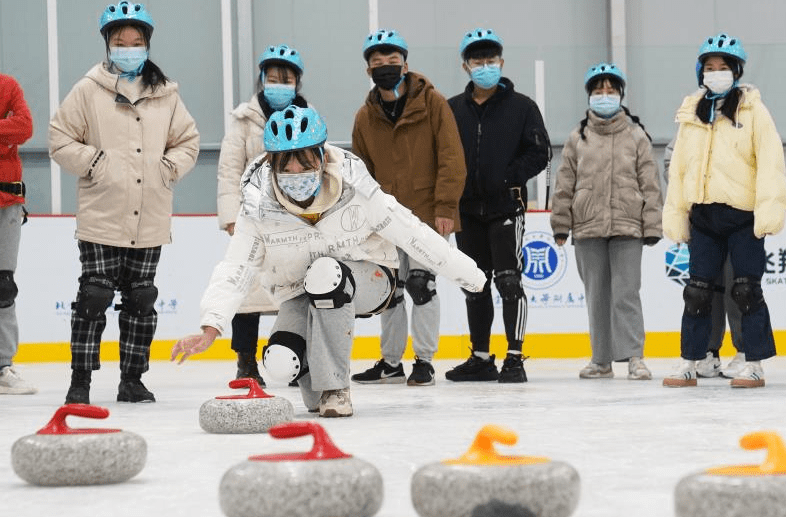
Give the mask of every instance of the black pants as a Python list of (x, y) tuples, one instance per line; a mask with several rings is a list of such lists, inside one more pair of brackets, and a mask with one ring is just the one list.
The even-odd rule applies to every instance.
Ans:
[(520, 295), (502, 297), (502, 314), (509, 351), (521, 351), (527, 316), (527, 300), (521, 285), (521, 274), (523, 265), (522, 244), (524, 233), (524, 213), (489, 218), (461, 214), (462, 231), (456, 234), (457, 247), (465, 254), (474, 259), (480, 269), (484, 271), (488, 280), (481, 293), (466, 293), (466, 300), (468, 323), (473, 350), (479, 352), (488, 352), (492, 322), (494, 317), (494, 305), (491, 292), (490, 283), (492, 275), (497, 283), (501, 273), (517, 278)]

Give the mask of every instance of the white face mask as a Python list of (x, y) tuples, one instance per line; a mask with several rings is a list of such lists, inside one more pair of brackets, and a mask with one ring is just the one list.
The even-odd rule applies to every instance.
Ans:
[(732, 70), (723, 70), (721, 71), (714, 71), (704, 72), (703, 77), (703, 83), (712, 93), (719, 94), (723, 94), (729, 91), (733, 85), (734, 81)]
[(321, 185), (322, 169), (307, 171), (299, 173), (280, 173), (276, 174), (276, 178), (277, 184), (282, 192), (291, 198), (300, 202), (305, 201), (317, 193)]

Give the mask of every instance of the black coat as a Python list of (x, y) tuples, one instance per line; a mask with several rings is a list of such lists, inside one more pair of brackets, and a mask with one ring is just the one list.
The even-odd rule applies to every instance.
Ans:
[(454, 113), (463, 145), (467, 170), (467, 177), (459, 208), (461, 213), (481, 216), (518, 213), (526, 208), (527, 196), (526, 182), (545, 169), (549, 158), (549, 140), (540, 111), (532, 99), (515, 91), (511, 81), (503, 77), (497, 90), (487, 102), (481, 114), (472, 98), (474, 84), (470, 82), (463, 93), (449, 99), (449, 104)]

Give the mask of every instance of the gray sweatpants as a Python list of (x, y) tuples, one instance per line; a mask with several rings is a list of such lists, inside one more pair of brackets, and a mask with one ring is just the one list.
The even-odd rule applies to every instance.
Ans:
[[(437, 350), (439, 337), (440, 319), (440, 303), (439, 298), (436, 293), (430, 301), (422, 305), (412, 305), (412, 344), (415, 354), (421, 359), (430, 362)], [(381, 350), (382, 356), (387, 363), (396, 365), (400, 362), (406, 348), (409, 330), (406, 299), (394, 307), (388, 309), (381, 313)], [(429, 271), (425, 266), (412, 259), (400, 249), (398, 249), (400, 264), (397, 276), (399, 284), (405, 282), (410, 270), (417, 269)], [(396, 293), (397, 297), (403, 296), (404, 287), (397, 287)]]
[(626, 360), (632, 357), (642, 357), (645, 334), (640, 295), (641, 275), (642, 239), (622, 237), (575, 239), (575, 250), (578, 272), (584, 284), (589, 320), (589, 329), (592, 352), (592, 363), (603, 364)]
[[(0, 271), (16, 271), (20, 240), (23, 208), (21, 204), (16, 204), (6, 207), (0, 208)], [(0, 308), (0, 367), (11, 365), (18, 347), (19, 337), (18, 323), (15, 311), (15, 303), (9, 307)]]

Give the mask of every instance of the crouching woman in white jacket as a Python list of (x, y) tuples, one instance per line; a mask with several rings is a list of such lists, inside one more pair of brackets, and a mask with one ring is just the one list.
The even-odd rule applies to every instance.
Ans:
[(266, 125), (264, 137), (267, 152), (250, 165), (243, 177), (243, 205), (225, 257), (215, 269), (201, 304), (201, 334), (188, 336), (174, 344), (171, 360), (183, 360), (210, 347), (216, 338), (231, 327), (231, 320), (255, 276), (281, 306), (262, 358), (269, 375), (285, 380), (297, 379), (306, 407), (324, 417), (351, 416), (353, 412), (349, 392), (349, 370), (355, 317), (383, 311), (394, 290), (394, 270), (398, 265), (397, 247), (404, 249), (410, 256), (469, 291), (479, 292), (487, 280), (474, 261), (450, 245), (391, 196), (384, 193), (370, 175), (362, 161), (349, 152), (326, 144), (327, 127), (314, 109), (291, 106), (272, 115)]

